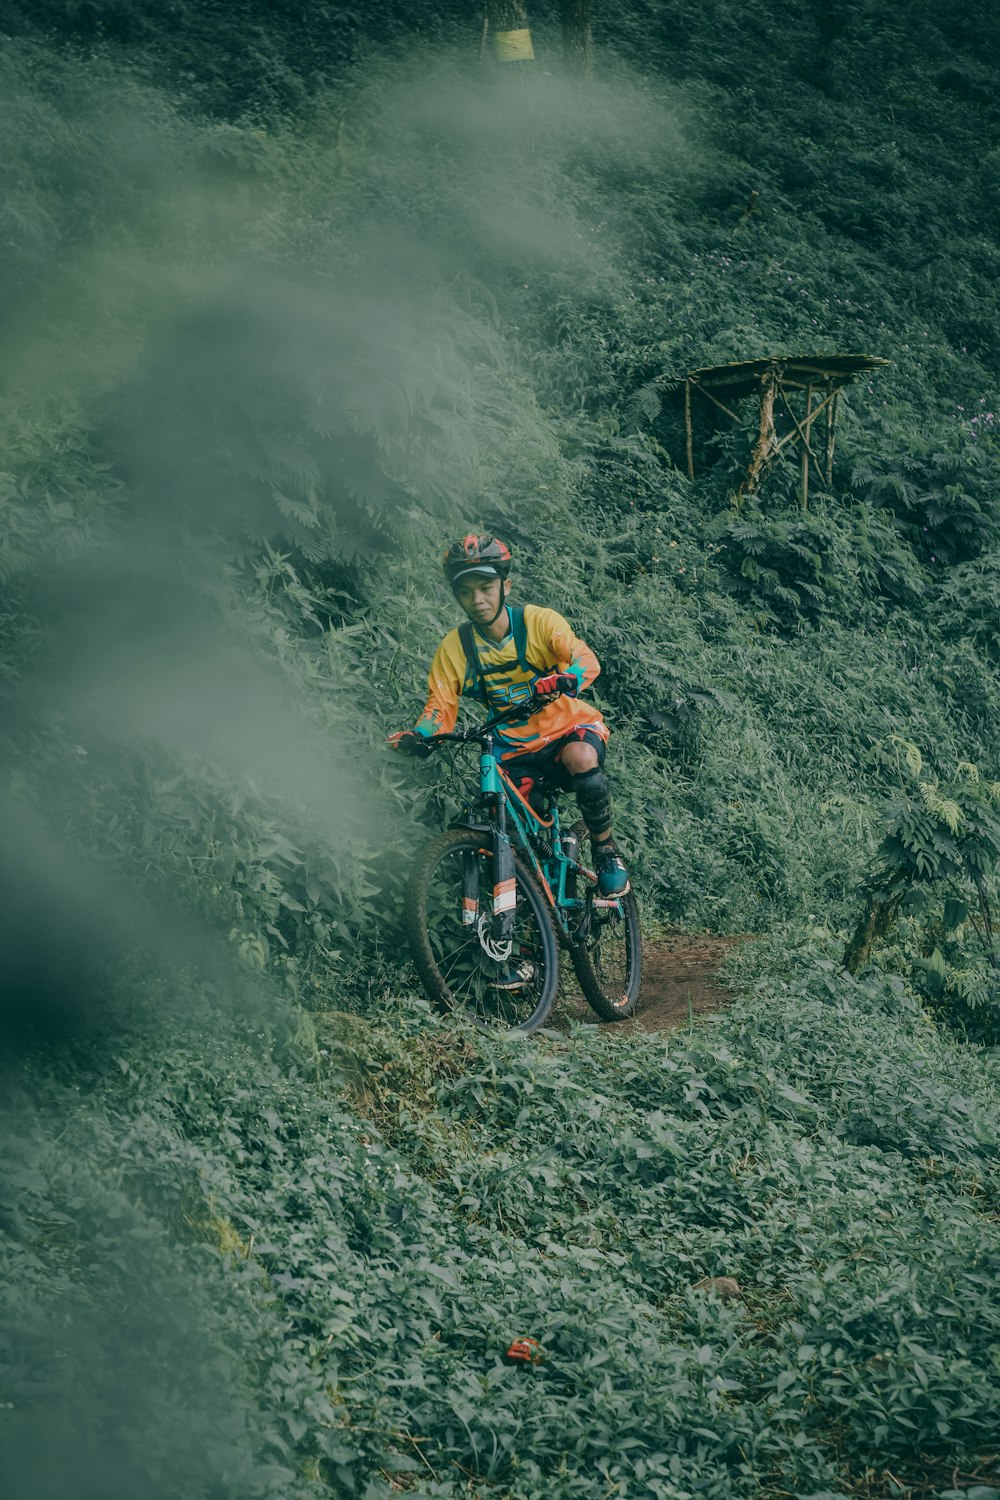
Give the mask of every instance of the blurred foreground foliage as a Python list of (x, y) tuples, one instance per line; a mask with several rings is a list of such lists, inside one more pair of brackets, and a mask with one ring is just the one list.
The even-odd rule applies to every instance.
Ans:
[[(997, 1261), (993, 1052), (1000, 1039), (995, 943), (1000, 621), (996, 323), (994, 12), (909, 6), (904, 25), (875, 3), (759, 8), (604, 6), (594, 82), (560, 77), (553, 15), (538, 17), (539, 70), (495, 76), (461, 7), (116, 6), (13, 4), (5, 21), (0, 522), (0, 884), (10, 1091), (6, 1197), (8, 1427), (21, 1490), (55, 1497), (75, 1463), (93, 1494), (592, 1496), (595, 1482), (619, 1496), (961, 1493), (988, 1476), (1000, 1336), (989, 1296)], [(752, 996), (715, 1028), (675, 1040), (592, 1035), (495, 1046), (433, 1025), (396, 956), (398, 899), (412, 845), (453, 810), (467, 774), (390, 759), (383, 737), (416, 717), (424, 667), (455, 609), (435, 570), (443, 539), (475, 525), (513, 542), (518, 594), (563, 608), (600, 656), (619, 829), (652, 921), (771, 935), (736, 976)], [(700, 434), (697, 479), (685, 477), (683, 420), (668, 380), (711, 362), (811, 350), (881, 354), (893, 365), (843, 396), (833, 474), (800, 509), (796, 467), (779, 459), (751, 499), (731, 504), (754, 436), (754, 411)], [(547, 1347), (537, 1370), (503, 1365), (508, 1339), (530, 1332)], [(860, 919), (872, 927), (852, 978), (839, 964)], [(691, 1288), (723, 1274), (745, 1288), (736, 1303)]]
[[(132, 1036), (74, 1047), (26, 1096), (5, 1156), (4, 1233), (15, 1411), (3, 1413), (14, 1493), (52, 1492), (70, 1457), (83, 1488), (125, 1494), (142, 1477), (159, 1494), (589, 1496), (595, 1479), (632, 1496), (806, 1494), (885, 1493), (879, 1474), (924, 1487), (990, 1451), (998, 1390), (996, 1067), (941, 1037), (898, 980), (851, 980), (813, 944), (789, 955), (786, 943), (741, 965), (749, 997), (713, 1026), (674, 1037), (603, 1035), (594, 1026), (524, 1042), (495, 1042), (432, 1022), (424, 1002), (378, 993), (366, 1017), (319, 1011), (305, 1027), (272, 1000), (267, 1019), (192, 1024), (160, 988), (135, 991)], [(545, 1349), (537, 1368), (505, 1364), (509, 1341), (530, 1333)], [(722, 1276), (739, 1284), (735, 1298), (697, 1285)], [(60, 1120), (55, 1140), (40, 1107)]]

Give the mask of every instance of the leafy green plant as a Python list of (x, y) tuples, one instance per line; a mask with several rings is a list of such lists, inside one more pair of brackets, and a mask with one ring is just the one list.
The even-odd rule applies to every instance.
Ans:
[(762, 628), (775, 627), (788, 631), (804, 621), (814, 621), (836, 610), (845, 584), (842, 572), (835, 566), (839, 540), (836, 526), (828, 519), (813, 515), (794, 517), (768, 517), (743, 511), (727, 521), (721, 533), (722, 556), (730, 571), (727, 586), (750, 607)]
[[(917, 746), (897, 739), (883, 752), (894, 755), (912, 779), (912, 790), (893, 805), (874, 871), (865, 887), (865, 911), (844, 953), (847, 969), (856, 973), (869, 960), (876, 945), (892, 937), (900, 914), (918, 916), (923, 950), (912, 958), (912, 970), (922, 989), (944, 1010), (950, 994), (959, 1013), (978, 1014), (978, 1029), (992, 1041), (1000, 996), (997, 978), (1000, 965), (995, 924), (996, 875), (1000, 854), (1000, 783), (986, 781), (973, 764), (961, 761), (947, 783), (927, 774)], [(979, 950), (979, 965), (971, 964), (959, 935), (968, 929)], [(941, 948), (949, 950), (950, 967)]]
[(942, 584), (941, 597), (945, 626), (949, 634), (971, 640), (977, 649), (995, 663), (1000, 657), (1000, 556), (991, 551), (973, 561), (956, 566)]
[[(852, 477), (852, 487), (860, 497), (893, 513), (922, 564), (939, 572), (958, 563), (966, 563), (995, 547), (1000, 539), (1000, 512), (992, 492), (991, 479), (996, 466), (983, 446), (972, 442), (955, 452), (933, 452), (919, 446), (903, 450), (890, 440), (881, 447), (878, 462), (870, 460), (857, 466)], [(888, 460), (895, 460), (891, 468), (883, 467)]]

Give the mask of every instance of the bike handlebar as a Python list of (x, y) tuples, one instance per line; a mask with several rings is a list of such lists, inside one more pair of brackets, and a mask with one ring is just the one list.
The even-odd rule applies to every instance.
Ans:
[(496, 727), (513, 718), (523, 716), (525, 712), (535, 700), (534, 696), (524, 703), (518, 703), (482, 724), (462, 731), (434, 735), (427, 737), (425, 744), (430, 748), (450, 742), (465, 744), (481, 741)]

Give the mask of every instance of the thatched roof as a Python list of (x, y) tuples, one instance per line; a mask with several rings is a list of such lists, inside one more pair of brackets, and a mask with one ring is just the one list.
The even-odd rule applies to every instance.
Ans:
[(688, 382), (706, 389), (725, 388), (729, 395), (737, 398), (760, 391), (762, 377), (769, 371), (775, 374), (782, 385), (802, 387), (829, 382), (836, 386), (844, 385), (857, 375), (887, 367), (891, 362), (881, 357), (860, 354), (848, 355), (805, 354), (801, 355), (772, 355), (755, 359), (696, 369), (669, 382), (672, 388), (680, 388)]

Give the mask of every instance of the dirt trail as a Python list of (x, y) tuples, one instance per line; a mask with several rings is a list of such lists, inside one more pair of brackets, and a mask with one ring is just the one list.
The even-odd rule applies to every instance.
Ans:
[(745, 939), (738, 936), (678, 933), (644, 946), (643, 983), (635, 1024), (648, 1031), (672, 1029), (687, 1023), (689, 1016), (717, 1012), (724, 1008), (733, 996), (718, 982), (718, 973), (730, 948)]
[[(671, 1030), (687, 1024), (690, 1016), (714, 1013), (724, 1009), (732, 994), (718, 982), (718, 973), (732, 945), (747, 940), (743, 937), (678, 932), (657, 940), (644, 942), (642, 991), (634, 1025), (649, 1031)], [(597, 1020), (574, 983), (572, 989), (559, 998), (558, 1008), (564, 1015), (583, 1020)]]

